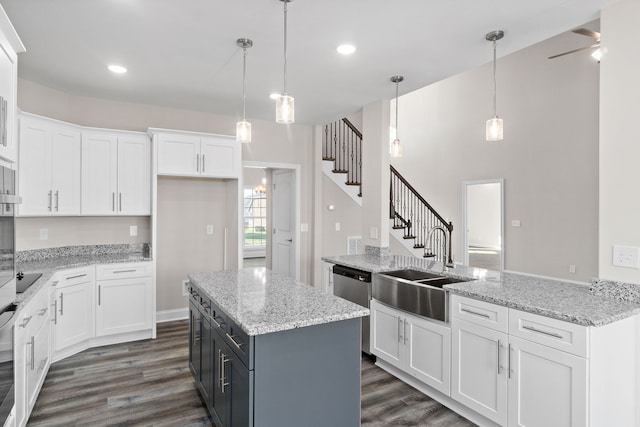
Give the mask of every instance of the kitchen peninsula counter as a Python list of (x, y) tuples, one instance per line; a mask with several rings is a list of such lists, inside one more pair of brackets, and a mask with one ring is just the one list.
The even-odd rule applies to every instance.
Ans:
[[(460, 265), (444, 270), (442, 263), (410, 256), (398, 255), (385, 255), (381, 256), (367, 254), (323, 257), (323, 261), (376, 273), (406, 268), (422, 270), (462, 279), (467, 281), (443, 286), (449, 291), (456, 294), (528, 312), (585, 326), (603, 326), (640, 313), (640, 303), (607, 297), (591, 291), (589, 286), (553, 279), (513, 273), (495, 271)], [(622, 285), (613, 283), (609, 286), (618, 286), (623, 289)]]

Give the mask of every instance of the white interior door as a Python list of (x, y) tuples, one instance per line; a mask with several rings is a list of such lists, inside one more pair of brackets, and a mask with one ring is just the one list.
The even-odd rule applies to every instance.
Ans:
[(295, 178), (293, 170), (280, 169), (273, 171), (273, 191), (272, 195), (273, 205), (272, 256), (272, 271), (279, 274), (295, 278), (295, 247), (294, 243), (295, 233)]
[(463, 202), (464, 210), (463, 214), (464, 230), (464, 263), (471, 266), (500, 271), (504, 269), (504, 231), (503, 214), (504, 210), (503, 195), (503, 179), (471, 181), (463, 181)]

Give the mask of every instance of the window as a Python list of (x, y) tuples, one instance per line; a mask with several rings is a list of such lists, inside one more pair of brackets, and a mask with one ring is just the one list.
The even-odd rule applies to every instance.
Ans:
[(245, 248), (257, 248), (266, 246), (266, 217), (267, 213), (266, 202), (266, 193), (263, 185), (257, 188), (244, 188), (244, 244)]

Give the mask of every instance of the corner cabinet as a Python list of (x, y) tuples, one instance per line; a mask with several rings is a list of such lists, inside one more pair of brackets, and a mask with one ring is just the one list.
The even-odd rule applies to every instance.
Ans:
[(158, 142), (158, 175), (200, 177), (231, 178), (239, 178), (241, 174), (241, 146), (233, 137), (229, 136), (151, 128), (149, 133), (154, 135)]
[(18, 215), (23, 216), (74, 215), (80, 214), (81, 191), (81, 150), (80, 129), (64, 123), (21, 113), (19, 121), (19, 148), (18, 191), (22, 198), (22, 202), (18, 207)]
[(2, 7), (0, 5), (0, 157), (7, 161), (12, 162), (16, 162), (16, 131), (15, 126), (16, 122), (17, 100), (17, 84), (18, 72), (17, 70), (18, 58), (17, 54), (25, 51), (24, 47)]
[(82, 206), (81, 210), (83, 215), (150, 215), (151, 211), (150, 195), (151, 191), (151, 171), (150, 139), (146, 134), (130, 132), (115, 131), (83, 130), (82, 135)]

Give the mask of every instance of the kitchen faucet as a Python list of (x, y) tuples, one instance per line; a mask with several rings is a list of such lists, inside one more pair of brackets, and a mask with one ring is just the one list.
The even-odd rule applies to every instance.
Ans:
[(431, 228), (428, 232), (425, 242), (425, 257), (432, 255), (433, 251), (430, 246), (426, 246), (431, 240), (433, 233), (437, 230), (442, 231), (444, 239), (444, 243), (443, 248), (444, 249), (443, 256), (443, 271), (447, 270), (447, 268), (453, 268), (454, 266), (453, 262), (447, 262), (447, 232), (443, 226), (438, 225)]

